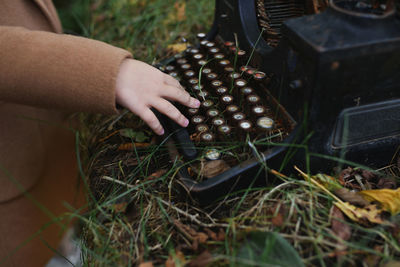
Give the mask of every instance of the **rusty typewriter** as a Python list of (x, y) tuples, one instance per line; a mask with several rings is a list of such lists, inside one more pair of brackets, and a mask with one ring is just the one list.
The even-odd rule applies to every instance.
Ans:
[(164, 117), (163, 122), (169, 136), (175, 141), (168, 146), (172, 157), (181, 163), (179, 174), (181, 183), (191, 196), (202, 203), (206, 203), (236, 190), (268, 179), (265, 170), (271, 168), (281, 170), (294, 164), (308, 166), (313, 171), (326, 171), (337, 165), (353, 163), (371, 167), (379, 167), (389, 163), (400, 146), (400, 17), (394, 1), (312, 0), (216, 0), (214, 24), (207, 34), (197, 33), (198, 43), (163, 63), (159, 69), (177, 78), (188, 92), (202, 102), (199, 109), (178, 108), (191, 120), (188, 129), (183, 129)]

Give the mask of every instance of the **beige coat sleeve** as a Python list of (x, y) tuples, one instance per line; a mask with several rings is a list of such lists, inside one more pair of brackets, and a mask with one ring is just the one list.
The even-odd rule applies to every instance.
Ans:
[(108, 114), (116, 112), (115, 93), (116, 78), (121, 62), (126, 58), (132, 57), (128, 51), (97, 41), (85, 38), (62, 34), (57, 34), (48, 32), (28, 30), (20, 27), (0, 26), (0, 101), (9, 102), (47, 108), (74, 111), (81, 111), (96, 112)]

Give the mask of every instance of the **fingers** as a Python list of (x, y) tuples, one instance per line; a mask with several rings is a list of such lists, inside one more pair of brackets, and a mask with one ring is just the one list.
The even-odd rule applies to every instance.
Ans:
[(165, 84), (170, 86), (180, 88), (178, 89), (183, 89), (181, 85), (178, 80), (169, 75), (165, 74), (164, 78), (164, 82)]
[(153, 107), (155, 108), (162, 113), (166, 115), (177, 123), (183, 127), (186, 127), (189, 123), (188, 119), (171, 103), (165, 100), (162, 99), (154, 103)]
[(167, 86), (163, 92), (163, 97), (169, 100), (176, 101), (186, 106), (193, 108), (198, 108), (200, 105), (200, 101), (190, 96), (189, 93), (184, 90), (180, 90), (175, 87)]
[(163, 135), (164, 134), (164, 130), (161, 124), (158, 119), (152, 111), (148, 108), (147, 108), (142, 112), (141, 111), (140, 116), (145, 123), (157, 134), (159, 135)]

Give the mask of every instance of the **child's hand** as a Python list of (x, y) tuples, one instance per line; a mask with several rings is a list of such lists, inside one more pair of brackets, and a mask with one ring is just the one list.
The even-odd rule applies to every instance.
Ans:
[(176, 107), (166, 100), (177, 101), (189, 107), (195, 108), (199, 107), (200, 102), (188, 94), (181, 86), (177, 80), (153, 67), (145, 63), (136, 60), (126, 59), (121, 65), (117, 79), (116, 90), (116, 99), (117, 103), (125, 107), (143, 119), (152, 129), (157, 134), (162, 135), (164, 130), (159, 121), (150, 108), (153, 107), (166, 115), (175, 121), (181, 126), (186, 127), (189, 123), (188, 119), (184, 117)]

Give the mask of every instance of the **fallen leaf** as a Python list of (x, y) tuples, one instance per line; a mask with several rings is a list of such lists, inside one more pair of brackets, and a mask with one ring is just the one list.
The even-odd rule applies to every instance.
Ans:
[(175, 10), (176, 8), (176, 17), (177, 21), (182, 21), (186, 19), (186, 3), (184, 2), (181, 3), (177, 2), (174, 5)]
[(188, 266), (191, 267), (201, 267), (206, 266), (212, 262), (213, 260), (213, 258), (211, 254), (208, 250), (205, 250), (198, 256), (190, 261), (189, 260)]
[(332, 207), (331, 216), (332, 220), (331, 221), (331, 228), (334, 233), (341, 239), (346, 241), (350, 239), (351, 235), (351, 229), (350, 225), (345, 222), (345, 219), (343, 214), (340, 209), (335, 206)]
[(187, 48), (187, 43), (180, 43), (176, 44), (172, 44), (167, 46), (167, 49), (172, 51), (174, 53), (180, 53), (186, 50)]
[(135, 142), (142, 143), (148, 140), (149, 140), (149, 136), (145, 135), (145, 133), (141, 131), (133, 131), (135, 130), (128, 128), (124, 128), (126, 129), (120, 129), (119, 132), (121, 136), (133, 139)]
[(184, 254), (180, 251), (179, 250), (172, 253), (170, 254), (168, 259), (166, 260), (165, 265), (167, 267), (183, 266), (186, 264), (186, 260)]
[(193, 168), (193, 170), (197, 173), (206, 177), (207, 178), (211, 178), (219, 174), (224, 172), (230, 168), (228, 164), (223, 160), (215, 160), (213, 161), (209, 161), (201, 162), (197, 168)]
[(125, 212), (128, 205), (128, 203), (126, 202), (120, 202), (122, 203), (117, 203), (112, 205), (112, 210), (117, 213), (123, 213)]
[(159, 170), (158, 170), (153, 173), (149, 176), (144, 179), (147, 180), (152, 180), (157, 179), (164, 175), (166, 172), (167, 174), (167, 170), (165, 169), (161, 169)]
[(346, 188), (341, 188), (334, 191), (335, 195), (336, 195), (341, 199), (346, 202), (349, 202), (350, 204), (362, 207), (366, 206), (370, 204), (370, 202), (366, 200), (356, 192), (351, 191)]
[(390, 223), (383, 220), (382, 217), (382, 210), (378, 209), (376, 205), (370, 205), (363, 208), (359, 208), (346, 202), (334, 202), (334, 206), (335, 204), (343, 213), (347, 215), (347, 217), (354, 221), (363, 225), (369, 226), (372, 222), (372, 224), (377, 224), (390, 225)]
[(142, 263), (138, 266), (141, 267), (153, 267), (153, 263), (151, 262), (145, 262), (143, 263)]
[(389, 212), (393, 215), (398, 214), (400, 211), (400, 188), (395, 189), (397, 190), (389, 189), (364, 190), (359, 192), (362, 196), (368, 200), (373, 201), (377, 201), (381, 205), (384, 210)]
[(118, 150), (123, 151), (134, 151), (136, 149), (149, 147), (150, 145), (150, 143), (125, 143), (120, 145), (119, 144)]

